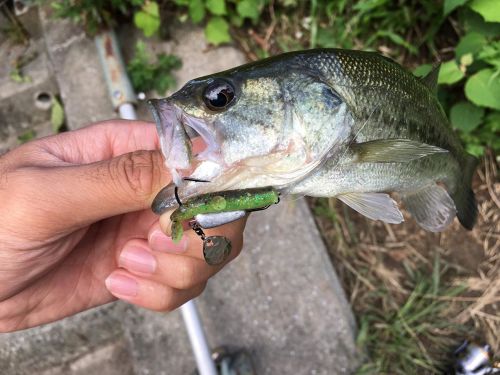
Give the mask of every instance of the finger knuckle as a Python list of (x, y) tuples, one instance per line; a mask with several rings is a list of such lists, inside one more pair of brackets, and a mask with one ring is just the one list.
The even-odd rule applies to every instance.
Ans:
[(156, 311), (170, 312), (178, 308), (182, 305), (188, 301), (197, 297), (202, 294), (206, 286), (207, 282), (203, 282), (193, 286), (184, 292), (184, 293), (181, 297), (179, 294), (175, 295), (180, 291), (174, 289), (168, 288), (166, 290), (166, 295), (163, 299), (161, 304), (157, 307)]
[(174, 310), (178, 307), (175, 303), (175, 299), (174, 296), (176, 292), (176, 291), (171, 288), (165, 288), (165, 294), (161, 301), (158, 304), (153, 310), (164, 312), (170, 312)]
[(161, 172), (160, 168), (161, 164), (161, 157), (158, 152), (144, 151), (137, 151), (124, 155), (119, 160), (118, 171), (123, 177), (124, 182), (130, 190), (134, 198), (141, 200), (148, 198), (159, 183)]
[(204, 282), (200, 284), (199, 284), (193, 288), (193, 294), (192, 298), (195, 298), (201, 295), (205, 289), (207, 284), (208, 283)]

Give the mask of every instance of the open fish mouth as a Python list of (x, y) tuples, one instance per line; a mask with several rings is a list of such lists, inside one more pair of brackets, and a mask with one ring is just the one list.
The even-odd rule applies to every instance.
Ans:
[[(186, 114), (178, 107), (174, 104), (170, 103), (168, 98), (163, 99), (152, 99), (147, 102), (155, 120), (161, 148), (165, 161), (166, 166), (172, 174), (173, 181), (177, 186), (181, 186), (186, 178), (187, 180), (192, 172), (202, 161), (209, 160), (219, 164), (220, 158), (215, 132), (207, 121)], [(203, 141), (204, 145), (204, 149), (193, 156), (193, 145), (192, 140), (199, 136)]]

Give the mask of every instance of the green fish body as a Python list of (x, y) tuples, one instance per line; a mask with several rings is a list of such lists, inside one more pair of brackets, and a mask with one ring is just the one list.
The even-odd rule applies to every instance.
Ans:
[[(334, 49), (319, 49), (288, 53), (190, 81), (180, 90), (169, 98), (153, 101), (151, 105), (156, 118), (166, 162), (173, 175), (181, 197), (186, 198), (218, 191), (272, 187), (284, 194), (298, 194), (322, 197), (336, 197), (367, 217), (391, 223), (403, 222), (403, 217), (390, 193), (396, 193), (406, 208), (423, 228), (432, 231), (443, 231), (457, 215), (464, 228), (472, 229), (476, 215), (476, 207), (471, 181), (476, 162), (462, 147), (435, 95), (435, 72), (421, 81), (395, 62), (376, 53)], [(201, 153), (191, 155), (191, 138), (197, 134), (204, 140), (205, 148)], [(201, 183), (192, 180), (210, 181)]]

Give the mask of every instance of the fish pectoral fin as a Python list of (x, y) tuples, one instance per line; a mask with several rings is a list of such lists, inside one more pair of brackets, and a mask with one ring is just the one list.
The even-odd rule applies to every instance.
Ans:
[(388, 139), (384, 140), (379, 140), (369, 141), (362, 143), (357, 143), (350, 146), (357, 155), (357, 162), (371, 162), (380, 163), (403, 162), (407, 162), (437, 153), (446, 153), (448, 151), (439, 147), (407, 139)]
[(441, 64), (437, 64), (435, 65), (434, 65), (431, 71), (425, 76), (421, 78), (422, 83), (423, 83), (430, 89), (433, 94), (437, 95), (438, 83), (438, 78)]
[(336, 197), (344, 203), (361, 214), (371, 219), (384, 221), (385, 223), (398, 224), (404, 221), (402, 214), (398, 208), (397, 204), (388, 194), (382, 193), (345, 193)]
[(414, 192), (403, 194), (402, 199), (406, 208), (411, 214), (422, 228), (434, 232), (440, 232), (450, 225), (456, 215), (456, 208), (454, 202), (445, 189), (438, 185), (433, 185), (418, 190)]

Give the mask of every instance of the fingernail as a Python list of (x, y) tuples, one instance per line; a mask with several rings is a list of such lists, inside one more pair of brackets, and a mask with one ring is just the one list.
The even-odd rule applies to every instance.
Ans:
[(188, 239), (184, 235), (178, 243), (174, 243), (171, 237), (168, 236), (158, 229), (156, 229), (150, 234), (149, 239), (149, 244), (152, 249), (156, 251), (162, 251), (172, 253), (182, 253), (186, 251), (188, 244)]
[(119, 266), (133, 272), (137, 272), (141, 273), (150, 274), (154, 273), (157, 265), (157, 262), (155, 258), (149, 251), (145, 249), (140, 247), (131, 246), (123, 249), (120, 255), (119, 260)]
[(106, 287), (111, 293), (118, 296), (129, 297), (135, 297), (138, 293), (138, 283), (133, 279), (123, 275), (117, 274), (111, 274), (105, 281)]

